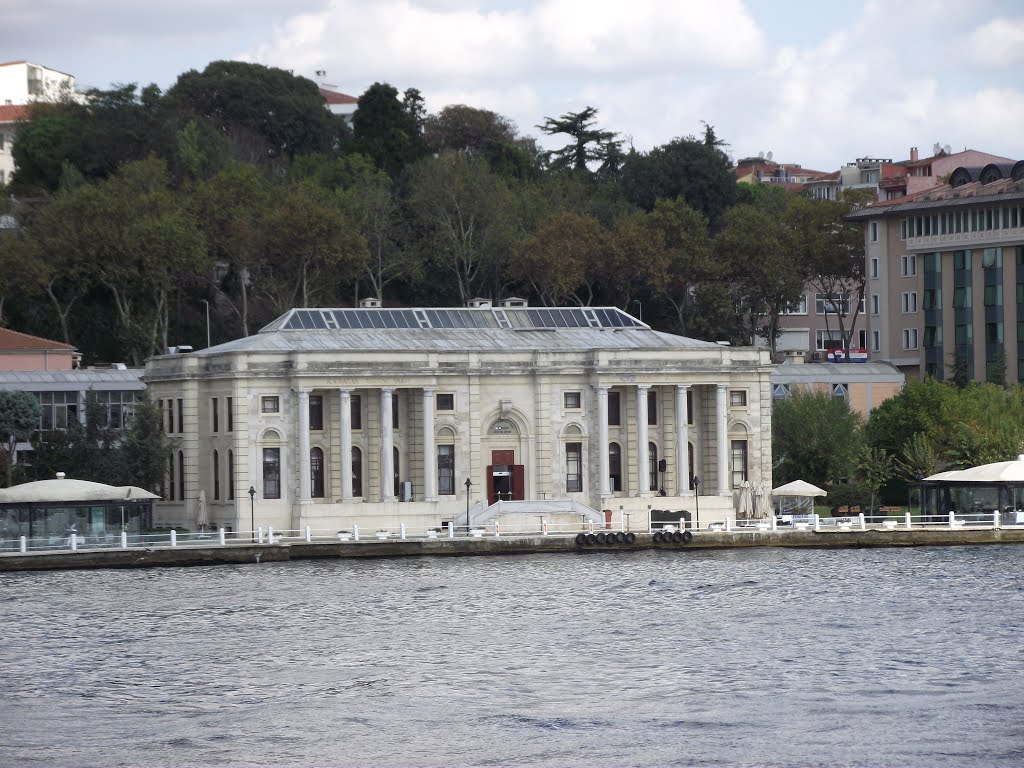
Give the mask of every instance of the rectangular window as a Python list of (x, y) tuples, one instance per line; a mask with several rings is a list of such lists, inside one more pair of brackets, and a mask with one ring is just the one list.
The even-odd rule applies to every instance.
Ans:
[(880, 312), (880, 296), (877, 294), (873, 294), (871, 297), (871, 315), (878, 315)]
[(214, 500), (220, 500), (220, 478), (219, 455), (218, 451), (214, 450), (212, 455), (213, 491), (213, 496)]
[(564, 392), (564, 405), (565, 409), (581, 409), (581, 393), (577, 391), (573, 392)]
[(352, 394), (350, 398), (351, 426), (352, 430), (362, 430), (362, 422), (361, 415), (362, 411), (361, 404), (361, 395)]
[(436, 397), (436, 410), (441, 411), (454, 411), (454, 393), (438, 393)]
[(971, 291), (969, 287), (955, 287), (953, 297), (953, 309), (960, 309), (969, 308), (972, 306), (971, 295)]
[(940, 309), (941, 307), (941, 289), (926, 289), (923, 291), (922, 302), (922, 308), (926, 311)]
[(747, 394), (746, 390), (730, 390), (730, 407), (747, 407)]
[(860, 329), (858, 332), (858, 345), (860, 349), (867, 349), (867, 331), (864, 329)]
[(280, 470), (280, 448), (263, 448), (263, 499), (280, 499), (281, 495)]
[(280, 409), (280, 402), (278, 396), (262, 396), (261, 401), (261, 409), (262, 413), (278, 413)]
[(877, 257), (872, 257), (870, 260), (870, 277), (873, 279), (879, 279), (879, 261)]
[(322, 396), (312, 394), (309, 398), (308, 408), (309, 416), (309, 429), (312, 431), (323, 431), (323, 400)]
[(872, 330), (872, 351), (876, 352), (880, 351), (880, 332), (876, 330)]
[(219, 430), (219, 413), (218, 398), (211, 398), (212, 433), (217, 433)]
[(438, 490), (439, 495), (455, 495), (455, 449), (454, 445), (437, 445), (437, 454)]
[(844, 316), (848, 315), (850, 310), (850, 293), (846, 292), (842, 294), (831, 294), (815, 293), (816, 314), (820, 315), (829, 314), (840, 314)]
[(816, 343), (816, 351), (826, 351), (832, 349), (839, 349), (843, 348), (843, 343), (842, 334), (836, 329), (819, 329), (815, 331)]
[(582, 492), (582, 443), (566, 443), (566, 488), (567, 492)]
[(748, 444), (746, 440), (731, 440), (731, 447), (732, 473), (732, 486), (735, 488), (740, 487), (748, 478)]
[(399, 413), (399, 399), (397, 391), (392, 393), (391, 402), (391, 408), (392, 428), (398, 431), (400, 422)]
[(174, 400), (170, 398), (167, 402), (167, 434), (174, 434)]
[(913, 277), (917, 275), (917, 255), (905, 255), (901, 257), (901, 276), (906, 277)]
[(612, 426), (617, 426), (621, 424), (621, 403), (620, 392), (611, 389), (608, 394), (608, 424)]
[(903, 329), (903, 350), (914, 350), (918, 349), (918, 329), (914, 328), (909, 329)]
[(807, 315), (808, 300), (806, 294), (802, 294), (796, 304), (786, 308), (783, 312), (783, 314), (790, 315)]
[(901, 296), (902, 312), (905, 314), (910, 314), (918, 312), (918, 298), (916, 290), (909, 292), (903, 292)]
[(878, 222), (870, 222), (870, 242), (878, 242)]
[(228, 397), (226, 400), (226, 406), (227, 432), (233, 432), (234, 421), (233, 416), (233, 397)]
[(902, 219), (900, 226), (900, 240), (907, 240), (908, 228), (907, 219)]
[(178, 420), (177, 429), (178, 433), (184, 433), (183, 403), (183, 399), (177, 399), (177, 416)]
[(995, 285), (984, 285), (984, 306), (989, 307), (999, 307), (1003, 305), (1003, 287), (1000, 283)]
[(233, 451), (229, 450), (227, 455), (228, 457), (228, 500), (235, 500), (235, 477), (234, 470)]
[(169, 500), (176, 500), (175, 485), (175, 456), (173, 452), (170, 453), (168, 462)]
[(648, 391), (647, 399), (648, 421), (649, 426), (658, 424), (658, 405), (657, 392), (652, 389)]

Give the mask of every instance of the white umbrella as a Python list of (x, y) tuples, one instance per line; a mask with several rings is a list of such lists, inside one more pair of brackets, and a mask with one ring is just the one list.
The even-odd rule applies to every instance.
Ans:
[(744, 481), (741, 487), (738, 501), (737, 518), (745, 520), (750, 519), (753, 511), (753, 495), (751, 483), (748, 481)]
[(755, 485), (754, 504), (754, 514), (755, 518), (762, 519), (770, 517), (771, 515), (770, 505), (768, 501), (768, 497), (770, 493), (770, 489), (767, 482), (761, 482)]
[(208, 516), (205, 489), (200, 489), (197, 502), (197, 519), (196, 523), (200, 530), (203, 530), (211, 524)]

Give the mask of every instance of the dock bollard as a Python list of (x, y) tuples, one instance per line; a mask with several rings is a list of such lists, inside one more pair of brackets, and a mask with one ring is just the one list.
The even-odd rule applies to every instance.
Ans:
[(905, 513), (905, 526), (909, 531), (912, 527), (911, 515), (909, 511)]
[(127, 532), (122, 530), (120, 534), (120, 545), (122, 549), (128, 549), (127, 537)]
[(448, 539), (455, 539), (455, 534), (454, 521), (448, 521)]
[(499, 522), (496, 520), (494, 520), (494, 534), (495, 538), (496, 538), (500, 537), (500, 531)]
[(359, 541), (359, 531), (358, 526), (357, 524), (353, 524), (353, 540), (355, 541)]
[(257, 530), (257, 541), (260, 545), (264, 543), (264, 533), (263, 528), (261, 525)]
[(863, 513), (859, 513), (858, 517), (859, 519), (859, 526), (862, 531), (866, 530), (866, 522), (865, 517)]
[(177, 533), (175, 529), (171, 529), (170, 534), (170, 547), (177, 547)]
[(406, 537), (406, 524), (403, 522), (404, 523), (400, 523), (400, 539), (405, 541)]
[(951, 529), (955, 526), (955, 512), (951, 510), (948, 514), (948, 524)]
[(1000, 528), (1000, 513), (998, 508), (993, 511), (993, 520), (992, 522), (993, 528)]
[(218, 529), (218, 540), (220, 545), (223, 546), (226, 544), (225, 537), (225, 529), (222, 527)]
[(731, 527), (731, 520), (729, 516), (727, 515), (725, 519), (725, 526), (724, 530), (727, 532), (731, 532), (732, 528)]
[(22, 535), (20, 539), (19, 549), (21, 553), (27, 553), (27, 540), (26, 536)]
[(268, 526), (267, 533), (267, 543), (272, 545), (274, 542), (274, 530), (272, 526)]
[(542, 533), (545, 537), (548, 535), (548, 524), (546, 520), (542, 516), (541, 521)]
[(311, 542), (311, 528), (309, 525), (305, 526), (305, 540), (307, 543)]
[(588, 521), (589, 523), (589, 534), (593, 534), (595, 530), (594, 526), (594, 522), (592, 518)]
[(813, 517), (814, 529), (815, 532), (820, 532), (820, 519), (817, 513), (813, 513)]

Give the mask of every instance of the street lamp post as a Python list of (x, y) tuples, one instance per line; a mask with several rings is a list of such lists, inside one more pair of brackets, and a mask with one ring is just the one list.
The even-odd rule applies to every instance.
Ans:
[(691, 481), (691, 486), (695, 493), (695, 528), (699, 530), (700, 527), (699, 522), (699, 489), (700, 481), (698, 476), (694, 476)]
[(250, 497), (251, 507), (252, 538), (255, 543), (256, 538), (256, 534), (254, 512), (254, 498), (256, 493), (256, 489), (251, 485), (248, 491)]
[(466, 506), (467, 528), (467, 534), (470, 527), (470, 502), (471, 488), (473, 484), (470, 478), (467, 478), (465, 482), (466, 494)]
[(205, 299), (201, 299), (205, 306), (206, 330), (206, 346), (208, 349), (211, 345), (210, 323), (209, 306), (209, 302)]

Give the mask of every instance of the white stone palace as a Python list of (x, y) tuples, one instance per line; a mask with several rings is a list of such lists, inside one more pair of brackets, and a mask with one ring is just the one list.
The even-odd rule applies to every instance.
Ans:
[(771, 389), (767, 350), (735, 347), (658, 332), (617, 308), (529, 308), (520, 300), (507, 300), (499, 307), (480, 299), (467, 308), (385, 309), (368, 300), (358, 309), (293, 309), (253, 335), (204, 350), (156, 357), (148, 361), (145, 378), (152, 399), (159, 403), (173, 448), (162, 500), (154, 505), (155, 524), (195, 527), (198, 512), (211, 525), (242, 532), (271, 525), (278, 530), (317, 530), (408, 526), (412, 529), (530, 518), (611, 521), (646, 527), (650, 509), (680, 512), (702, 527), (731, 513), (743, 481), (771, 483)]

